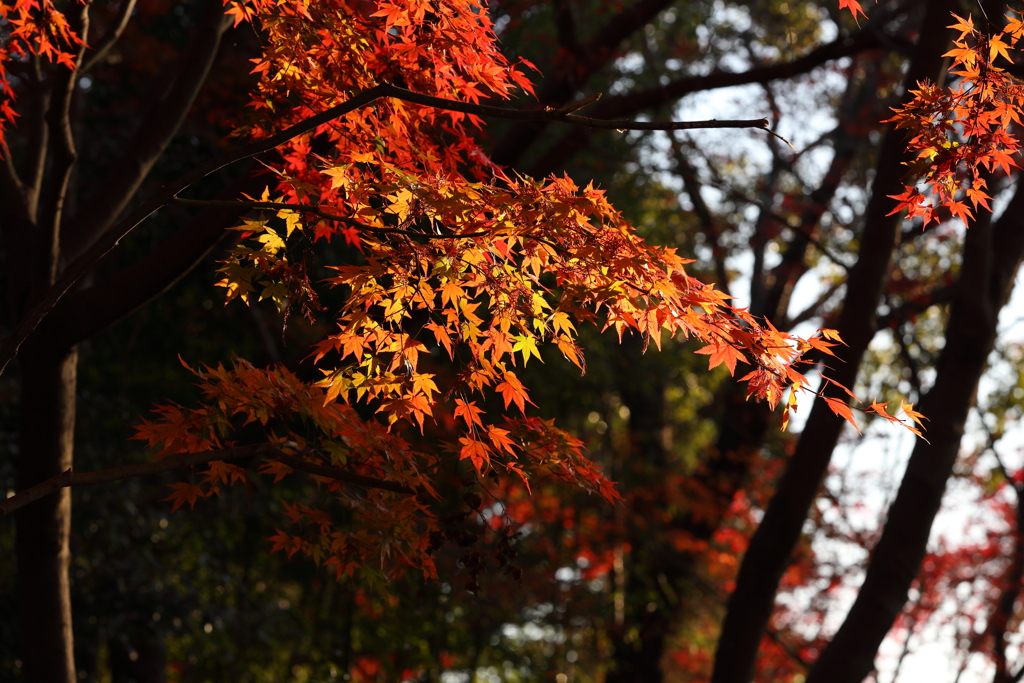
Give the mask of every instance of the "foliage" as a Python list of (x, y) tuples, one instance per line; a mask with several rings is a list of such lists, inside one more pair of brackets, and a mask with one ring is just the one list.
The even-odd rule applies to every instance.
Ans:
[[(298, 311), (311, 323), (325, 310), (310, 275), (309, 248), (319, 240), (342, 239), (360, 251), (359, 263), (329, 266), (336, 274), (324, 282), (347, 292), (335, 318), (338, 331), (316, 344), (315, 360), (325, 375), (316, 389), (283, 370), (259, 370), (242, 362), (199, 372), (207, 402), (198, 410), (162, 407), (159, 420), (143, 424), (138, 435), (165, 454), (210, 450), (234, 443), (236, 429), (259, 422), (269, 442), (283, 444), (287, 453), (403, 485), (419, 494), (414, 498), (380, 490), (354, 496), (338, 481), (327, 488), (355, 512), (349, 528), (337, 527), (331, 514), (308, 506), (289, 507), (292, 523), (316, 531), (317, 541), (280, 531), (273, 549), (305, 553), (347, 575), (382, 560), (387, 576), (412, 566), (432, 576), (438, 529), (428, 510), (440, 457), (431, 446), (417, 449), (395, 433), (398, 427), (425, 430), (425, 421), (451, 410), (447, 451), (471, 463), (476, 475), (557, 476), (614, 501), (618, 496), (610, 482), (584, 458), (578, 441), (546, 420), (525, 415), (530, 395), (513, 368), (540, 356), (539, 346), (549, 342), (582, 371), (586, 366), (575, 336), (578, 324), (598, 322), (619, 332), (632, 331), (661, 347), (662, 331), (703, 340), (710, 368), (749, 363), (747, 395), (775, 406), (789, 387), (788, 411), (809, 383), (793, 366), (811, 348), (826, 353), (839, 337), (826, 329), (824, 338), (798, 339), (727, 304), (727, 297), (688, 275), (674, 250), (646, 245), (593, 185), (580, 189), (566, 177), (541, 182), (510, 176), (486, 162), (466, 126), (480, 126), (479, 118), (388, 101), (290, 142), (282, 152), (280, 196), (272, 201), (268, 190), (253, 206), (279, 210), (247, 221), (239, 228), (249, 241), (234, 248), (222, 269), (228, 300), (273, 300), (282, 311)], [(419, 4), (382, 4), (376, 12), (342, 3), (318, 5), (232, 5), (236, 20), (253, 19), (268, 34), (269, 46), (255, 68), (261, 78), (248, 133), (260, 137), (339, 103), (382, 78), (431, 95), (477, 101), (482, 95), (503, 96), (526, 79), (497, 52), (487, 16), (475, 5), (452, 2), (427, 10)], [(180, 484), (172, 498), (177, 506), (247, 477), (238, 465), (214, 464), (199, 484)], [(437, 385), (438, 372), (424, 372), (432, 342), (459, 366), (445, 385)], [(477, 403), (491, 391), (500, 393), (504, 410), (486, 410)], [(853, 414), (844, 402), (829, 398), (834, 411), (853, 422)], [(263, 468), (278, 480), (292, 470), (273, 462)], [(382, 415), (385, 426), (359, 415), (358, 404)], [(897, 422), (877, 403), (871, 409)], [(321, 220), (304, 219), (312, 209)]]
[[(919, 83), (913, 101), (898, 110), (890, 121), (911, 134), (907, 149), (917, 155), (908, 172), (913, 181), (902, 194), (893, 196), (899, 202), (893, 213), (906, 208), (909, 218), (921, 217), (923, 227), (939, 219), (939, 207), (944, 207), (954, 216), (967, 222), (979, 205), (990, 211), (987, 179), (998, 169), (1009, 175), (1011, 168), (1017, 166), (1014, 157), (1019, 151), (1019, 143), (1010, 129), (1013, 124), (1020, 124), (1019, 112), (1024, 100), (1024, 87), (994, 63), (999, 56), (1012, 63), (1008, 52), (1024, 34), (1024, 21), (1009, 15), (1005, 29), (994, 35), (988, 35), (975, 27), (972, 19), (954, 15), (958, 22), (949, 27), (961, 31), (953, 49), (944, 56), (952, 58), (951, 74), (960, 77), (953, 89), (946, 89), (926, 81)], [(928, 187), (933, 201), (916, 186), (922, 183)]]

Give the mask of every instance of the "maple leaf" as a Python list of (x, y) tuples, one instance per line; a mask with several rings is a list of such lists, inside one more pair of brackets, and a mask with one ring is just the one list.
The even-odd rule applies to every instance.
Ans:
[(454, 359), (453, 343), (448, 331), (445, 327), (432, 323), (428, 323), (424, 327), (433, 333), (437, 342), (448, 352), (449, 358)]
[(967, 206), (961, 202), (954, 201), (952, 202), (948, 202), (944, 204), (950, 211), (953, 216), (959, 217), (966, 225), (970, 219), (973, 219), (973, 214)]
[(461, 399), (456, 399), (457, 406), (454, 412), (455, 417), (462, 417), (465, 421), (468, 427), (472, 428), (474, 424), (483, 428), (483, 424), (479, 417), (484, 411), (477, 407), (475, 402), (466, 402)]
[(695, 353), (710, 356), (709, 361), (709, 370), (713, 369), (719, 365), (725, 364), (729, 371), (730, 375), (734, 375), (737, 361), (745, 362), (747, 360), (741, 352), (734, 347), (726, 343), (718, 342), (704, 347), (695, 351)]
[(838, 331), (833, 329), (822, 328), (817, 331), (825, 338), (845, 345), (845, 342), (843, 342)]
[(460, 452), (460, 459), (470, 459), (478, 474), (483, 472), (484, 468), (489, 462), (489, 455), (490, 449), (484, 442), (465, 437), (460, 437), (459, 442), (464, 445)]
[(863, 10), (859, 1), (857, 0), (839, 0), (839, 9), (848, 9), (856, 20), (858, 17), (858, 13), (862, 16), (867, 17)]
[(285, 551), (290, 559), (296, 552), (298, 552), (303, 549), (304, 541), (301, 537), (290, 535), (282, 530), (277, 529), (275, 535), (266, 539), (272, 542), (271, 553), (281, 551)]
[(862, 433), (857, 424), (852, 411), (849, 405), (844, 400), (831, 397), (821, 396), (833, 413), (841, 417), (851, 424), (860, 433)]
[(510, 431), (493, 426), (487, 426), (487, 434), (495, 449), (499, 451), (503, 450), (511, 455), (515, 455), (515, 443), (508, 436)]
[(1011, 34), (1012, 39), (1017, 40), (1024, 36), (1024, 23), (1019, 18), (1009, 15), (1007, 15), (1008, 22), (1003, 32)]
[(989, 59), (994, 61), (997, 55), (1001, 55), (1008, 61), (1012, 63), (1012, 61), (1007, 50), (1011, 45), (1001, 40), (998, 35), (989, 38)]
[(174, 489), (174, 493), (162, 500), (172, 502), (172, 513), (187, 502), (193, 508), (198, 498), (205, 498), (206, 494), (200, 486), (182, 482), (169, 485)]
[(928, 419), (922, 414), (914, 410), (914, 403), (901, 403), (901, 411), (915, 423), (921, 427), (924, 427), (922, 420)]
[(975, 29), (973, 24), (972, 15), (969, 15), (967, 19), (962, 18), (954, 13), (951, 14), (957, 21), (956, 23), (947, 27), (961, 31), (961, 34), (958, 41), (962, 41), (966, 35), (975, 33)]
[(258, 469), (259, 472), (265, 474), (271, 474), (274, 476), (273, 483), (278, 483), (286, 476), (292, 473), (293, 469), (289, 466), (281, 462), (274, 460), (270, 460), (262, 463)]
[(887, 410), (888, 402), (880, 403), (877, 402), (877, 399), (873, 399), (867, 410), (868, 410), (882, 416), (889, 417)]
[(535, 339), (532, 335), (515, 335), (516, 342), (512, 348), (513, 353), (517, 351), (522, 352), (524, 367), (532, 354), (542, 361)]
[[(514, 348), (509, 340), (513, 338), (497, 329), (488, 330), (487, 336), (489, 337), (491, 346), (491, 361), (494, 363), (500, 362), (501, 358), (507, 353), (511, 354), (520, 349)], [(536, 354), (536, 347), (534, 344), (534, 351)]]
[(496, 386), (496, 390), (502, 394), (506, 409), (511, 403), (515, 403), (521, 412), (525, 414), (525, 402), (530, 402), (525, 388), (514, 373), (515, 372), (507, 371), (503, 374), (503, 381)]

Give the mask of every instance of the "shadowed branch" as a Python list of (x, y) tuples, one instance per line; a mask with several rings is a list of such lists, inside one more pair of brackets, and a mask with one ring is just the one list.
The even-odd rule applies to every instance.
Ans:
[(0, 518), (65, 487), (97, 484), (162, 473), (213, 462), (251, 458), (262, 458), (282, 462), (293, 469), (366, 487), (412, 495), (416, 492), (403, 485), (357, 474), (338, 468), (314, 464), (282, 452), (279, 448), (288, 444), (266, 444), (261, 444), (227, 449), (175, 455), (160, 460), (83, 473), (74, 473), (69, 469), (58, 475), (20, 492), (0, 503)]

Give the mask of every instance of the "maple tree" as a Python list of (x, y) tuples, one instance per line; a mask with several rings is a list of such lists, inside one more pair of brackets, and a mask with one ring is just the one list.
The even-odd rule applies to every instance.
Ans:
[[(507, 175), (483, 157), (465, 125), (479, 126), (481, 114), (560, 121), (609, 128), (645, 127), (628, 121), (597, 122), (572, 114), (582, 103), (551, 112), (509, 112), (476, 104), (482, 96), (504, 96), (514, 86), (529, 87), (526, 78), (497, 52), (486, 15), (475, 4), (453, 4), (426, 6), (271, 5), (258, 2), (207, 8), (193, 82), (180, 76), (170, 90), (188, 89), (176, 115), (161, 111), (164, 137), (129, 152), (143, 172), (118, 177), (65, 221), (61, 212), (77, 157), (68, 113), (87, 57), (88, 5), (71, 21), (53, 21), (54, 7), (29, 7), (12, 22), (10, 64), (32, 62), (46, 119), (54, 144), (34, 143), (33, 155), (56, 158), (30, 187), (20, 180), (8, 152), (7, 191), (21, 206), (23, 227), (46, 234), (49, 247), (24, 284), (15, 284), (18, 322), (2, 348), (6, 364), (30, 338), (80, 279), (150, 213), (168, 203), (199, 204), (178, 194), (227, 163), (278, 148), (281, 198), (244, 202), (208, 201), (210, 209), (274, 209), (283, 229), (262, 218), (246, 221), (241, 230), (260, 247), (237, 246), (223, 268), (229, 299), (268, 299), (313, 321), (322, 307), (306, 262), (293, 253), (305, 243), (339, 237), (357, 248), (365, 262), (341, 267), (329, 284), (351, 288), (338, 317), (339, 332), (319, 344), (316, 360), (356, 361), (327, 371), (320, 390), (283, 369), (259, 370), (239, 360), (232, 369), (211, 368), (198, 373), (209, 403), (196, 410), (166, 407), (139, 434), (172, 458), (163, 467), (210, 462), (201, 484), (176, 484), (173, 507), (218, 493), (220, 485), (246, 481), (245, 470), (225, 460), (270, 454), (264, 471), (279, 480), (296, 468), (332, 480), (329, 490), (348, 500), (346, 483), (369, 487), (352, 530), (337, 528), (325, 512), (299, 504), (287, 508), (292, 522), (317, 527), (317, 539), (279, 532), (273, 548), (309, 554), (349, 576), (375, 558), (386, 559), (385, 576), (410, 566), (432, 576), (433, 517), (427, 510), (438, 454), (416, 450), (391, 428), (401, 419), (422, 429), (443, 403), (433, 374), (419, 371), (419, 354), (427, 349), (406, 322), (422, 311), (429, 322), (421, 323), (451, 355), (466, 349), (470, 356), (444, 393), (465, 425), (454, 451), (481, 476), (497, 468), (519, 475), (551, 473), (597, 491), (610, 502), (616, 495), (609, 482), (583, 458), (577, 442), (550, 422), (525, 416), (528, 394), (509, 365), (538, 356), (537, 342), (550, 341), (582, 369), (582, 356), (572, 337), (576, 324), (601, 316), (621, 333), (631, 328), (660, 346), (662, 329), (704, 339), (711, 366), (751, 362), (750, 395), (776, 405), (789, 384), (797, 394), (807, 381), (791, 367), (803, 351), (832, 345), (822, 340), (798, 340), (728, 306), (724, 296), (687, 275), (674, 251), (645, 246), (595, 188), (578, 189), (568, 178), (539, 183)], [(119, 217), (196, 94), (229, 20), (255, 22), (266, 43), (253, 71), (260, 76), (244, 132), (254, 142), (201, 164)], [(36, 471), (20, 479), (32, 485), (3, 504), (5, 513), (73, 484), (120, 478), (136, 471), (39, 476), (70, 464), (71, 446), (65, 428), (50, 462), (32, 452)], [(74, 343), (41, 343), (40, 373), (60, 372), (58, 392), (24, 373), (24, 389), (74, 401)], [(523, 415), (487, 424), (471, 396), (491, 386)], [(36, 524), (66, 548), (68, 497), (62, 493)], [(67, 645), (61, 658), (29, 656), (30, 677), (75, 677)], [(56, 628), (67, 631), (66, 550), (52, 569), (59, 589), (49, 598)], [(255, 422), (264, 425), (268, 448), (237, 447), (237, 430)], [(760, 121), (672, 123), (663, 128), (764, 127)], [(350, 406), (363, 397), (387, 418), (383, 423), (363, 417)], [(109, 36), (116, 41), (132, 11), (126, 3)], [(35, 617), (26, 621), (26, 639), (44, 641)], [(35, 531), (27, 515), (17, 537), (27, 545)], [(19, 546), (22, 574), (38, 560)], [(56, 63), (43, 86), (40, 57)], [(36, 451), (35, 434), (26, 434), (25, 451)], [(311, 156), (314, 141), (333, 149)], [(413, 90), (375, 83), (399, 81)]]
[[(157, 107), (103, 189), (61, 217), (76, 157), (71, 123), (76, 80), (66, 69), (69, 60), (83, 71), (113, 42), (88, 38), (88, 7), (74, 20), (48, 22), (42, 17), (65, 16), (49, 6), (26, 5), (11, 15), (9, 98), (52, 112), (32, 125), (49, 129), (50, 141), (11, 142), (4, 193), (19, 213), (11, 222), (39, 235), (38, 263), (27, 258), (11, 272), (12, 332), (0, 351), (6, 362), (20, 354), (25, 414), (45, 416), (26, 426), (22, 452), (56, 454), (26, 467), (7, 509), (19, 506), (19, 564), (66, 575), (67, 565), (41, 539), (67, 544), (68, 494), (42, 495), (72, 485), (204, 465), (193, 481), (174, 484), (170, 505), (195, 504), (253, 476), (242, 466), (255, 458), (274, 484), (304, 470), (335, 499), (326, 504), (287, 502), (290, 526), (273, 535), (273, 549), (310, 555), (340, 576), (368, 581), (377, 589), (411, 570), (433, 577), (438, 548), (465, 533), (435, 514), (444, 469), (462, 461), (466, 480), (496, 493), (467, 504), (509, 500), (512, 519), (534, 517), (528, 490), (558, 478), (611, 502), (620, 496), (570, 433), (532, 412), (536, 389), (526, 380), (548, 348), (582, 371), (586, 366), (578, 335), (591, 322), (660, 346), (674, 336), (696, 338), (711, 367), (752, 368), (720, 424), (738, 419), (755, 426), (740, 436), (722, 427), (717, 450), (698, 475), (649, 480), (621, 504), (688, 532), (653, 552), (719, 558), (709, 571), (728, 586), (731, 557), (745, 549), (754, 517), (736, 498), (754, 467), (770, 416), (748, 396), (773, 406), (809, 387), (800, 354), (839, 355), (772, 499), (743, 564), (758, 567), (752, 600), (749, 572), (740, 571), (722, 642), (746, 651), (719, 653), (743, 678), (754, 661), (783, 570), (812, 503), (844, 419), (856, 423), (849, 394), (872, 332), (899, 219), (877, 217), (901, 208), (876, 189), (846, 307), (821, 338), (800, 339), (785, 331), (784, 294), (768, 287), (747, 312), (730, 306), (724, 293), (696, 280), (675, 250), (646, 244), (599, 190), (541, 170), (541, 182), (512, 171), (524, 136), (552, 123), (575, 126), (568, 147), (589, 129), (677, 130), (728, 123), (666, 124), (622, 120), (641, 106), (622, 96), (577, 101), (573, 84), (607, 66), (615, 50), (578, 50), (576, 64), (546, 81), (538, 95), (545, 109), (497, 107), (482, 103), (529, 89), (527, 64), (510, 64), (497, 50), (486, 11), (469, 3), (253, 4), (210, 5), (165, 97), (175, 111)], [(196, 367), (202, 403), (164, 406), (138, 432), (164, 459), (118, 470), (60, 475), (70, 465), (76, 343), (144, 303), (191, 266), (229, 227), (240, 239), (219, 262), (226, 298), (274, 305), (287, 326), (290, 315), (308, 321), (316, 370), (234, 363)], [(925, 87), (896, 115), (898, 127), (923, 126), (909, 144), (946, 211), (974, 220), (956, 193), (964, 168), (971, 173), (964, 192), (976, 208), (991, 199), (980, 165), (1010, 171), (1014, 87), (992, 63), (1016, 29), (989, 38), (960, 19), (956, 90)], [(241, 146), (224, 145), (219, 154), (129, 205), (191, 106), (230, 25), (255, 27), (259, 40), (250, 108), (239, 107)], [(72, 289), (155, 208), (198, 207), (201, 212), (167, 250), (89, 286)], [(632, 655), (629, 629), (611, 630), (620, 681), (630, 679), (630, 666), (659, 667), (643, 648), (664, 648), (666, 612), (641, 601), (629, 618), (648, 625)], [(948, 401), (936, 393), (923, 413), (944, 423), (927, 438), (955, 456), (958, 417), (942, 416), (936, 405), (963, 412), (984, 365), (956, 363)], [(50, 597), (32, 669), (70, 667), (66, 587)], [(907, 82), (933, 76), (948, 45), (940, 45), (951, 7), (928, 7)], [(649, 527), (638, 524), (607, 536), (591, 531), (593, 576), (621, 574), (623, 542), (639, 555)], [(187, 188), (224, 164), (258, 154), (277, 176), (244, 175), (216, 200), (202, 200)], [(1001, 242), (999, 269), (972, 271), (995, 282), (980, 313), (1004, 304), (1016, 246), (1001, 224), (970, 228)], [(887, 135), (875, 187), (899, 194), (903, 140)], [(876, 46), (867, 29), (855, 39), (810, 55), (797, 70)], [(104, 17), (113, 41), (130, 25), (133, 3), (123, 3)], [(512, 121), (490, 154), (479, 132), (489, 116)], [(910, 194), (896, 198), (927, 223), (946, 218)], [(802, 258), (812, 240), (795, 239), (789, 284), (809, 269)], [(780, 679), (795, 675), (780, 644), (765, 665)], [(995, 334), (993, 316), (949, 327), (963, 334)], [(946, 346), (975, 358), (988, 341), (952, 337)], [(511, 544), (515, 527), (495, 522), (487, 533), (500, 548)], [(98, 303), (145, 274), (144, 286), (105, 308)], [(795, 505), (783, 520), (787, 538), (771, 537), (778, 502)], [(823, 209), (785, 205), (815, 230)], [(862, 648), (872, 656), (889, 624), (878, 624), (867, 634)], [(884, 400), (865, 403), (868, 414), (895, 422)], [(845, 645), (831, 645), (811, 674), (824, 670)], [(745, 613), (754, 618), (743, 639), (728, 635)], [(324, 244), (336, 245), (328, 262), (329, 272), (316, 269)], [(557, 28), (570, 54), (573, 40), (563, 21)], [(641, 12), (616, 30), (643, 28)], [(812, 575), (793, 572), (785, 586), (798, 586)], [(744, 519), (731, 534), (720, 526), (725, 518)], [(684, 149), (675, 149), (683, 180), (687, 181)], [(765, 128), (757, 119), (732, 122), (735, 127)], [(858, 3), (840, 1), (840, 7), (867, 16)], [(708, 503), (687, 509), (680, 494)], [(761, 487), (770, 487), (773, 469), (764, 467)], [(662, 519), (654, 510), (688, 510)], [(921, 418), (908, 402), (902, 414)], [(715, 678), (732, 680), (723, 666)]]

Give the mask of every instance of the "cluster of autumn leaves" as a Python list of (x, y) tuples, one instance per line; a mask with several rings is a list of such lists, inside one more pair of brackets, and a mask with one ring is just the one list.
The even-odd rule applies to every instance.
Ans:
[[(615, 487), (586, 457), (579, 441), (550, 422), (528, 414), (529, 391), (516, 373), (519, 363), (540, 362), (546, 345), (585, 372), (584, 352), (576, 342), (577, 325), (590, 324), (640, 336), (660, 347), (663, 333), (701, 340), (710, 368), (749, 363), (748, 394), (785, 408), (784, 422), (810, 384), (798, 369), (808, 351), (830, 356), (839, 336), (828, 329), (810, 340), (793, 337), (729, 304), (728, 296), (688, 275), (675, 250), (647, 245), (599, 191), (559, 177), (541, 181), (509, 175), (489, 162), (472, 135), (479, 118), (383, 99), (282, 148), (277, 195), (252, 200), (277, 206), (243, 222), (243, 239), (221, 267), (228, 299), (267, 300), (315, 318), (325, 315), (317, 289), (343, 287), (344, 303), (331, 314), (335, 330), (315, 345), (312, 356), (323, 378), (308, 384), (282, 369), (261, 370), (244, 363), (197, 372), (206, 398), (199, 408), (164, 407), (137, 435), (165, 454), (225, 447), (240, 423), (261, 423), (266, 437), (299, 457), (404, 485), (418, 496), (372, 489), (353, 492), (351, 485), (324, 478), (323, 485), (356, 514), (344, 525), (318, 507), (288, 506), (294, 529), (274, 536), (274, 549), (304, 553), (347, 574), (388, 557), (386, 573), (412, 568), (433, 574), (431, 535), (439, 532), (429, 507), (442, 458), (467, 460), (475, 476), (556, 477), (615, 501)], [(268, 48), (254, 70), (261, 75), (248, 133), (261, 137), (348, 99), (382, 78), (434, 96), (473, 102), (530, 86), (523, 73), (499, 53), (484, 9), (471, 1), (366, 3), (321, 0), (313, 3), (232, 3), (235, 19), (257, 22), (268, 36)], [(321, 282), (312, 281), (302, 244), (337, 239), (359, 252), (353, 262), (327, 265), (334, 275)], [(239, 467), (215, 465), (194, 484), (179, 484), (172, 498), (177, 506), (215, 493), (219, 487), (244, 476)], [(442, 443), (415, 447), (405, 440), (439, 419), (448, 427)], [(847, 400), (826, 398), (835, 413), (856, 424)], [(291, 469), (270, 461), (262, 469), (279, 479)], [(315, 138), (330, 142), (331, 156), (311, 152)], [(900, 424), (877, 402), (865, 410)], [(456, 367), (441, 378), (442, 357)], [(903, 417), (920, 418), (907, 404)]]
[[(730, 304), (727, 296), (690, 276), (675, 250), (647, 245), (595, 187), (579, 187), (567, 178), (533, 179), (509, 175), (489, 161), (474, 136), (482, 121), (476, 116), (386, 99), (319, 127), (279, 148), (276, 193), (252, 202), (280, 205), (243, 221), (241, 241), (221, 265), (227, 300), (268, 301), (317, 321), (329, 316), (334, 328), (311, 352), (321, 379), (306, 382), (283, 368), (259, 369), (245, 362), (196, 371), (204, 397), (199, 407), (164, 406), (137, 434), (164, 455), (229, 447), (243, 425), (260, 424), (263, 437), (293, 456), (401, 485), (417, 495), (353, 486), (321, 476), (324, 488), (352, 512), (344, 525), (323, 509), (291, 503), (286, 510), (296, 529), (273, 537), (274, 548), (308, 555), (347, 574), (385, 559), (386, 573), (413, 568), (432, 574), (434, 478), (446, 456), (468, 461), (475, 475), (555, 476), (615, 501), (615, 488), (586, 457), (579, 442), (551, 422), (528, 415), (529, 391), (516, 373), (519, 363), (540, 362), (546, 345), (585, 372), (584, 353), (576, 341), (577, 325), (594, 324), (660, 344), (664, 333), (699, 340), (710, 367), (750, 365), (745, 376), (749, 397), (784, 406), (783, 426), (810, 383), (799, 370), (808, 352), (829, 357), (839, 337), (829, 329), (808, 340), (792, 336)], [(500, 52), (485, 7), (475, 0), (233, 0), (226, 5), (236, 22), (252, 22), (265, 38), (265, 51), (253, 66), (259, 80), (242, 133), (260, 139), (386, 81), (418, 92), (470, 103), (532, 90), (522, 64), (510, 64)], [(921, 163), (911, 168), (954, 216), (971, 216), (959, 194), (965, 169), (970, 176), (967, 199), (988, 208), (983, 168), (1007, 167), (1017, 146), (1008, 131), (1024, 92), (991, 62), (1024, 35), (1024, 24), (1014, 18), (998, 36), (988, 37), (960, 18), (961, 35), (951, 55), (962, 77), (952, 92), (926, 83), (892, 121), (915, 134), (910, 143)], [(1, 10), (14, 29), (0, 64), (29, 50), (63, 62), (61, 49), (78, 41), (65, 22), (46, 24), (25, 19), (53, 6), (22, 0)], [(192, 483), (176, 484), (173, 505), (191, 504), (249, 476), (241, 466), (215, 462)], [(350, 263), (327, 264), (334, 275), (319, 282), (311, 272), (309, 243), (341, 240), (358, 254)], [(935, 220), (937, 210), (914, 185), (897, 198), (910, 215)], [(407, 441), (445, 415), (449, 434), (442, 445)], [(337, 312), (324, 310), (322, 288), (342, 288), (346, 297)], [(822, 396), (835, 413), (857, 426), (850, 401)], [(261, 467), (277, 481), (292, 472), (286, 464), (271, 460)], [(871, 403), (862, 410), (901, 425), (885, 404)], [(921, 416), (905, 404), (900, 414), (916, 434)], [(437, 370), (444, 362), (456, 366), (442, 382)], [(862, 14), (859, 3), (841, 0), (840, 5)]]
[(889, 121), (910, 134), (908, 150), (917, 156), (910, 165), (905, 192), (891, 197), (899, 202), (892, 213), (906, 209), (908, 218), (921, 218), (923, 227), (943, 217), (942, 209), (967, 223), (979, 205), (991, 212), (988, 179), (998, 168), (1008, 175), (1021, 146), (1009, 128), (1014, 124), (1021, 125), (1020, 109), (1024, 102), (1024, 87), (995, 63), (999, 56), (1012, 63), (1008, 50), (1013, 49), (1024, 34), (1024, 23), (1019, 16), (1009, 15), (1004, 29), (991, 36), (976, 28), (971, 17), (965, 18), (954, 15), (956, 23), (949, 27), (961, 31), (952, 48), (945, 56), (952, 59), (951, 74), (959, 77), (951, 90), (929, 82), (921, 82), (912, 101), (898, 110)]
[(10, 3), (0, 3), (0, 19), (4, 26), (4, 37), (0, 44), (0, 148), (7, 148), (3, 130), (16, 123), (17, 114), (13, 108), (15, 93), (10, 82), (8, 65), (12, 63), (22, 63), (33, 54), (71, 69), (75, 66), (73, 51), (84, 42), (71, 27), (65, 14), (56, 8), (53, 0), (15, 0)]

